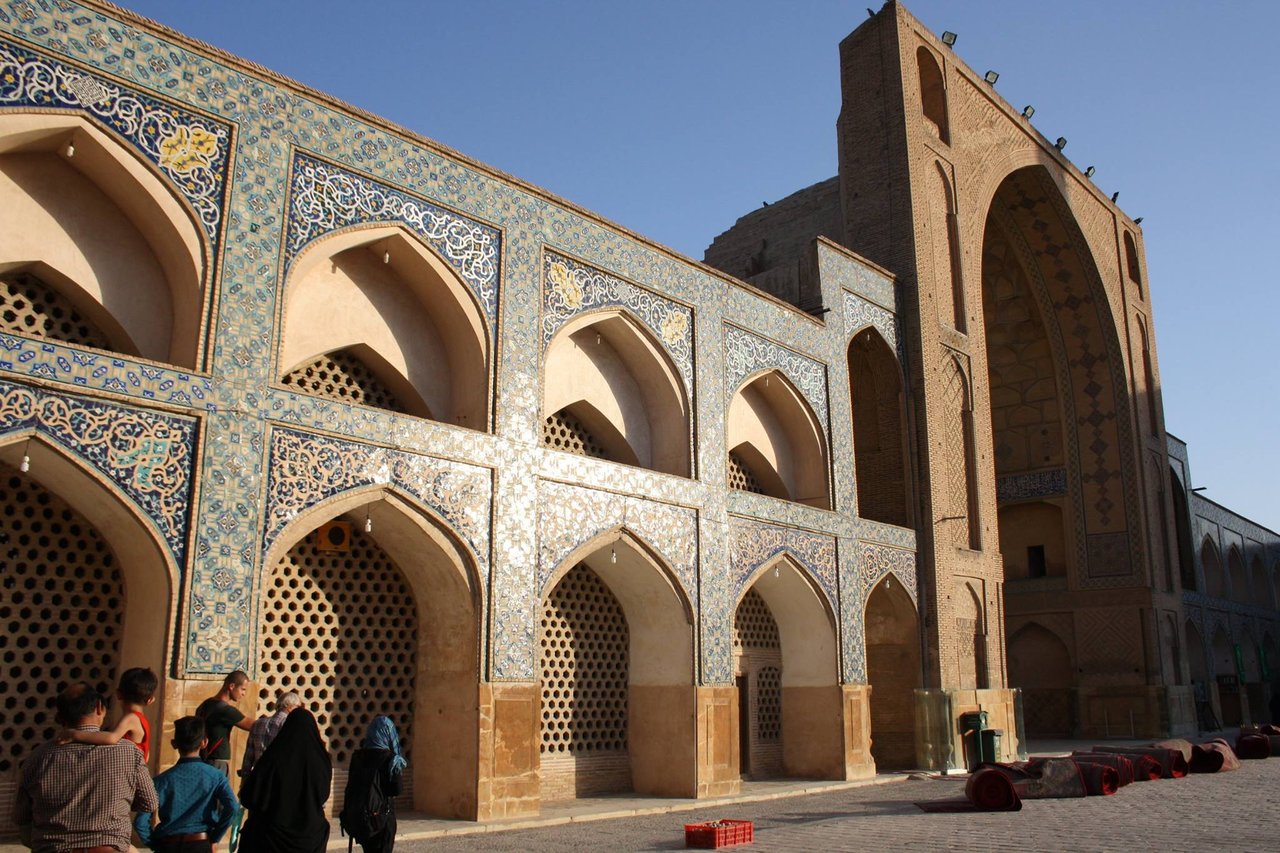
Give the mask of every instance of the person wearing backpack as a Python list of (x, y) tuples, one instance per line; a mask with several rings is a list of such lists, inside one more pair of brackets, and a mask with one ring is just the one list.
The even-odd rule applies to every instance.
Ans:
[(350, 837), (348, 848), (350, 853), (353, 841), (359, 843), (365, 853), (389, 853), (393, 850), (397, 826), (393, 798), (401, 793), (403, 770), (408, 765), (401, 752), (399, 736), (392, 719), (380, 714), (370, 723), (360, 748), (353, 753), (349, 768), (343, 808), (339, 816), (341, 829)]

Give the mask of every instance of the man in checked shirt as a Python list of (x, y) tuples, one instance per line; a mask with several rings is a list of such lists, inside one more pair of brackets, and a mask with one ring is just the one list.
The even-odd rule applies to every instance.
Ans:
[[(36, 748), (23, 765), (14, 815), (22, 840), (37, 853), (112, 853), (131, 850), (131, 812), (151, 812), (157, 808), (157, 795), (140, 750), (131, 742), (122, 740), (112, 745), (48, 742)], [(57, 720), (62, 726), (88, 731), (99, 731), (106, 712), (106, 700), (89, 684), (77, 683), (64, 690), (56, 699)]]

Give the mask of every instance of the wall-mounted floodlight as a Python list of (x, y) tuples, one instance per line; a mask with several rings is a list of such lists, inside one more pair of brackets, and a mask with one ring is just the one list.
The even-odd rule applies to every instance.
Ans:
[(953, 47), (957, 39), (957, 33), (949, 31), (944, 31), (941, 37), (942, 42), (949, 47)]
[(1021, 113), (1023, 117), (1028, 119), (1032, 118), (1035, 113), (1035, 109), (1032, 105), (1028, 105), (1023, 108), (1022, 113)]
[(1119, 191), (1114, 191), (1111, 197), (1111, 202), (1114, 203), (1118, 201)]
[(1055, 147), (1058, 151), (1062, 151), (1066, 147), (1067, 143), (1067, 139), (1063, 136), (1059, 136), (1055, 142)]
[(999, 78), (999, 73), (993, 70), (989, 70), (984, 74), (984, 79), (988, 84), (993, 85), (996, 83)]
[(1141, 225), (1142, 221), (1143, 221), (1144, 217), (1137, 217), (1134, 221), (1136, 225)]
[(1096, 168), (1090, 164), (1085, 171), (1085, 176), (1088, 178), (1092, 178), (1096, 172)]

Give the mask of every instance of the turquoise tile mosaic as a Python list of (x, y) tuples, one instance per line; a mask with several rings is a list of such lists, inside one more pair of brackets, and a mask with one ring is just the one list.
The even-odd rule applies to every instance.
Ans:
[[(390, 488), (418, 503), (463, 541), (488, 578), (484, 675), (493, 680), (536, 680), (538, 602), (558, 562), (599, 532), (623, 527), (662, 557), (698, 612), (697, 680), (714, 685), (732, 682), (731, 626), (743, 570), (780, 544), (814, 579), (841, 618), (841, 678), (865, 681), (862, 611), (872, 580), (890, 571), (915, 590), (913, 533), (857, 519), (846, 357), (850, 338), (868, 324), (897, 346), (893, 279), (831, 247), (818, 246), (823, 304), (834, 308), (825, 323), (421, 138), (229, 57), (160, 33), (109, 7), (63, 0), (33, 0), (0, 4), (0, 109), (77, 111), (146, 161), (197, 216), (210, 247), (207, 374), (16, 336), (0, 336), (0, 371), (11, 396), (36, 410), (58, 403), (166, 440), (105, 475), (169, 541), (184, 580), (173, 670), (188, 678), (256, 668), (257, 607), (266, 552), (296, 518), (312, 517), (341, 496)], [(276, 385), (274, 353), (288, 267), (299, 251), (338, 230), (376, 223), (399, 225), (442, 256), (483, 306), (493, 339), (492, 430), (471, 430), (295, 393)], [(587, 311), (623, 309), (646, 327), (676, 366), (691, 403), (697, 478), (682, 478), (547, 450), (540, 443), (541, 374), (546, 342), (556, 329)], [(828, 437), (834, 511), (728, 493), (726, 482), (725, 412), (732, 393), (744, 379), (776, 369), (798, 388)], [(86, 434), (70, 432), (55, 439), (68, 454), (87, 459), (96, 451)], [(138, 491), (137, 471), (162, 470), (178, 479), (140, 479), (148, 489), (167, 482), (173, 492)], [(8, 430), (54, 429), (28, 420)]]

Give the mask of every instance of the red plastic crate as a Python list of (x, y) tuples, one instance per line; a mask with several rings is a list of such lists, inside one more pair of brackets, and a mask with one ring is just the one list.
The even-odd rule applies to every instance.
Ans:
[(685, 833), (686, 847), (691, 848), (713, 849), (752, 842), (754, 838), (753, 822), (749, 821), (724, 819), (707, 823), (685, 825)]

